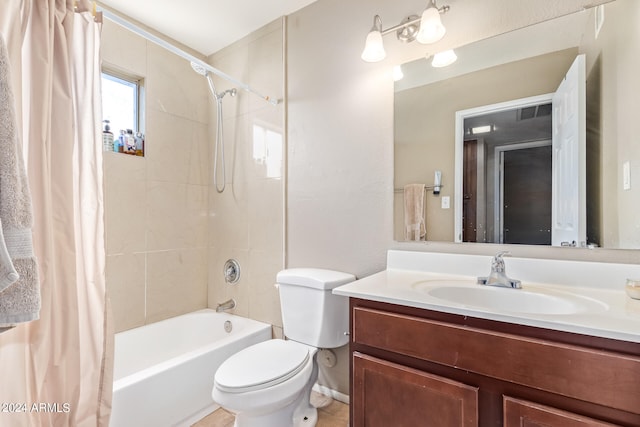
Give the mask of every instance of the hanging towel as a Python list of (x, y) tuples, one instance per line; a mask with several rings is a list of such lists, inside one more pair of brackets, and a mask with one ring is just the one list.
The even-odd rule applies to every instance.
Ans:
[(409, 184), (404, 186), (404, 213), (405, 239), (416, 241), (425, 240), (426, 234), (424, 207), (424, 200), (425, 184)]
[(2, 37), (0, 35), (0, 230), (0, 329), (13, 326), (18, 323), (38, 319), (40, 308), (40, 290), (37, 265), (33, 250), (31, 226), (33, 222), (31, 200), (17, 126), (14, 95), (11, 89), (10, 67), (7, 48)]

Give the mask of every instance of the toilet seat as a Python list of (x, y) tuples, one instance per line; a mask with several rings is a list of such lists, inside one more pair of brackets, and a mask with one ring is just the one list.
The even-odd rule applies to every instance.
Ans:
[(272, 339), (254, 345), (244, 349), (230, 357), (220, 366), (215, 375), (215, 385), (219, 390), (231, 393), (240, 393), (268, 388), (286, 381), (301, 371), (310, 359), (309, 349), (305, 346), (296, 342), (277, 339)]

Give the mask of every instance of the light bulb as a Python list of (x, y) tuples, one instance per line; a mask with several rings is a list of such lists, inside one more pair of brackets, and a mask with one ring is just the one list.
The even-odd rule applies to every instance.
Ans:
[(377, 62), (382, 60), (386, 57), (386, 53), (384, 49), (381, 32), (376, 30), (371, 30), (367, 36), (364, 49), (361, 56), (362, 59), (367, 62)]
[(402, 67), (399, 65), (398, 65), (393, 68), (393, 77), (394, 81), (398, 81), (403, 79), (404, 77), (403, 70), (402, 72)]
[(431, 65), (437, 68), (445, 67), (452, 64), (457, 60), (457, 56), (453, 50), (449, 50), (441, 52), (434, 55)]
[(446, 31), (445, 27), (442, 24), (439, 11), (436, 7), (430, 5), (423, 13), (421, 18), (420, 27), (416, 40), (423, 44), (429, 44), (437, 42), (445, 35)]

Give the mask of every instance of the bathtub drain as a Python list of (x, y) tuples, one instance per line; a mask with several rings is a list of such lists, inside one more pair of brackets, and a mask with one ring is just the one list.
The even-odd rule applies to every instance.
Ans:
[(232, 322), (228, 320), (224, 322), (224, 330), (228, 333), (230, 333), (232, 330)]

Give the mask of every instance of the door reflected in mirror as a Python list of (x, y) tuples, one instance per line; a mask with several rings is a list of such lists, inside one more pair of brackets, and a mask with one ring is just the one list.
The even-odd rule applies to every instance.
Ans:
[[(552, 179), (551, 119), (550, 102), (532, 106), (520, 107), (494, 113), (483, 114), (463, 119), (464, 131), (462, 171), (462, 209), (461, 240), (465, 242), (551, 245)], [(518, 136), (515, 140), (508, 136), (515, 131)]]
[(456, 120), (462, 122), (463, 134), (456, 137), (456, 150), (462, 150), (462, 163), (456, 160), (456, 176), (461, 175), (462, 184), (461, 195), (456, 188), (456, 195), (463, 212), (456, 212), (456, 216), (461, 216), (461, 223), (456, 221), (456, 236), (464, 242), (523, 244), (551, 244), (552, 198), (552, 142), (551, 95), (510, 102), (496, 106), (488, 106), (456, 113)]
[[(597, 37), (595, 33), (595, 9), (590, 9), (455, 49), (459, 60), (450, 67), (434, 69), (425, 58), (401, 65), (405, 78), (395, 83), (394, 114), (394, 235), (397, 240), (404, 240), (404, 203), (402, 189), (406, 184), (419, 183), (430, 185), (435, 170), (442, 170), (442, 191), (438, 196), (428, 192), (425, 198), (426, 241), (509, 243), (616, 248), (640, 248), (640, 217), (635, 211), (640, 195), (633, 184), (622, 186), (622, 166), (626, 161), (640, 176), (640, 154), (634, 123), (640, 84), (634, 75), (639, 66), (640, 33), (635, 28), (640, 19), (640, 1), (617, 0), (603, 6), (606, 19)], [(518, 134), (516, 128), (530, 119), (535, 132), (545, 126), (552, 129), (575, 106), (571, 103), (554, 111), (548, 100), (513, 108), (509, 115), (518, 117), (509, 125), (497, 116), (488, 120), (479, 113), (481, 106), (494, 106), (537, 97), (550, 97), (565, 79), (565, 74), (579, 54), (585, 58), (585, 117), (580, 129), (585, 144), (578, 153), (578, 165), (567, 164), (550, 173), (543, 160), (551, 151), (552, 165), (558, 166), (571, 150), (560, 151), (563, 146), (549, 148), (550, 136)], [(452, 209), (444, 208), (441, 197), (452, 197)], [(581, 136), (570, 133), (563, 140), (572, 140)], [(571, 186), (560, 185), (560, 178), (571, 181)], [(462, 118), (458, 112), (477, 112)], [(500, 130), (509, 135), (498, 141)], [(583, 199), (575, 204), (574, 197)]]

